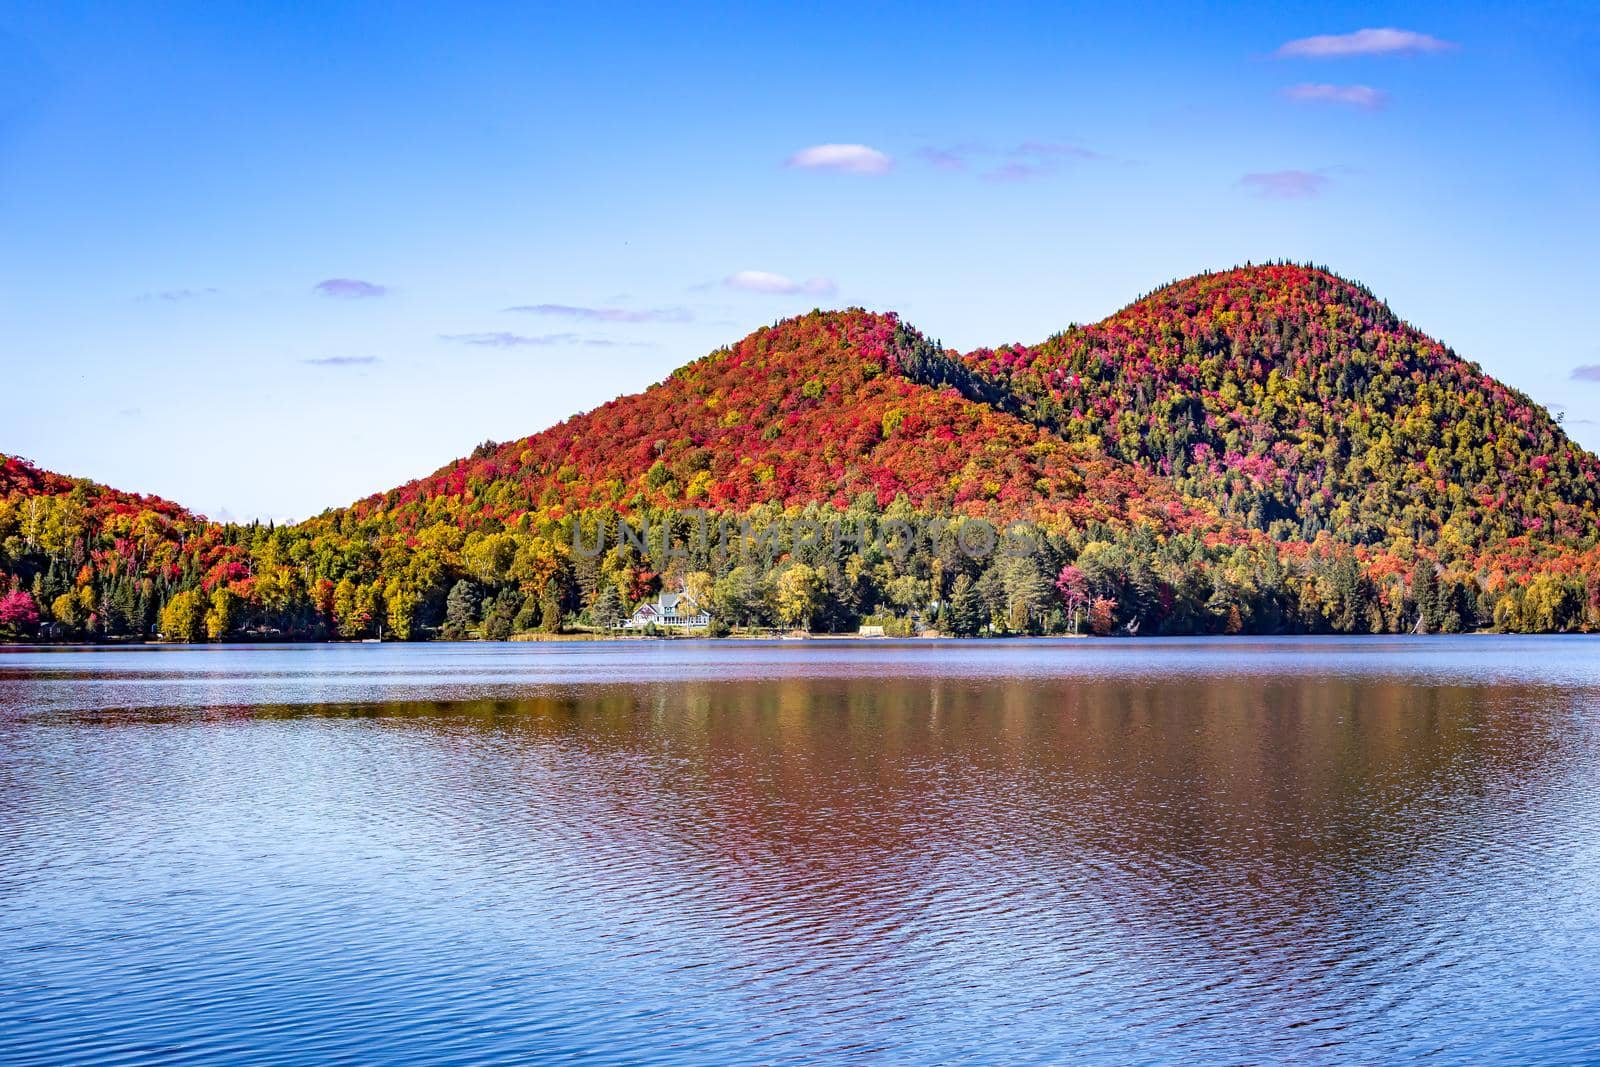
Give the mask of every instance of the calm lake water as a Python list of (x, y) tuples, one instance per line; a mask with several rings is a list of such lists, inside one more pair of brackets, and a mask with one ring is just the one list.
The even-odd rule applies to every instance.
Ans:
[(0, 651), (0, 1059), (9, 1062), (506, 1063), (534, 1059), (634, 1062), (1325, 1062), (1600, 1061), (1600, 643), (1576, 638), (362, 646)]

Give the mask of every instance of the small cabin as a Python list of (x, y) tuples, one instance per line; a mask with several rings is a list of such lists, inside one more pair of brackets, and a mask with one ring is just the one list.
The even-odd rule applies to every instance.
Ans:
[(642, 602), (622, 625), (626, 629), (642, 629), (652, 625), (661, 628), (707, 628), (711, 622), (710, 614), (702, 609), (694, 598), (686, 593), (661, 593), (654, 600)]

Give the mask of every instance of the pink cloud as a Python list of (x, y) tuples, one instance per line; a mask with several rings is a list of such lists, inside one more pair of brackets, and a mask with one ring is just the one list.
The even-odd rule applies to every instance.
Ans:
[(1023, 181), (1050, 173), (1053, 168), (1030, 163), (1014, 162), (989, 170), (982, 176), (987, 180), (999, 182), (1010, 182)]
[(146, 293), (137, 299), (144, 301), (158, 300), (169, 302), (177, 302), (204, 298), (219, 294), (220, 290), (213, 287), (209, 287), (201, 289), (191, 289), (187, 288)]
[(947, 171), (964, 171), (968, 164), (967, 156), (968, 150), (960, 147), (951, 148), (926, 147), (917, 151), (916, 155), (936, 169)]
[(931, 146), (920, 149), (915, 155), (935, 169), (950, 172), (960, 172), (981, 164), (986, 168), (981, 171), (981, 177), (988, 181), (1011, 182), (1046, 176), (1058, 172), (1067, 162), (1101, 160), (1107, 157), (1074, 142), (1025, 141), (1008, 150), (997, 150), (977, 144), (966, 144), (945, 148)]
[(1388, 93), (1363, 85), (1340, 85), (1321, 83), (1303, 83), (1284, 89), (1284, 95), (1290, 99), (1305, 102), (1325, 102), (1351, 106), (1369, 110), (1379, 110), (1386, 106), (1389, 100)]
[(1085, 160), (1094, 160), (1103, 158), (1100, 153), (1072, 143), (1028, 141), (1018, 146), (1012, 154), (1043, 159), (1061, 159), (1065, 158)]
[(527, 346), (545, 346), (576, 343), (581, 339), (572, 333), (529, 336), (502, 331), (439, 335), (441, 340), (483, 347), (499, 347), (503, 348)]
[(602, 337), (585, 337), (572, 333), (543, 334), (532, 336), (500, 331), (438, 335), (440, 340), (480, 347), (508, 348), (523, 347), (543, 347), (569, 345), (580, 345), (592, 347), (651, 347), (643, 343), (618, 341)]
[(1392, 28), (1366, 28), (1347, 34), (1314, 36), (1288, 41), (1277, 50), (1276, 55), (1282, 58), (1338, 58), (1367, 55), (1397, 55), (1441, 52), (1456, 48), (1455, 44), (1426, 34)]
[(867, 145), (830, 143), (808, 147), (790, 156), (785, 162), (785, 166), (797, 169), (831, 170), (836, 172), (875, 176), (886, 174), (893, 168), (893, 160), (889, 155)]
[(987, 180), (1001, 182), (1017, 182), (1053, 174), (1059, 171), (1065, 162), (1096, 160), (1105, 158), (1099, 153), (1074, 143), (1027, 141), (1008, 152), (1011, 161), (985, 172), (984, 176)]
[(693, 315), (686, 308), (678, 307), (643, 309), (633, 309), (609, 307), (591, 307), (553, 304), (509, 306), (505, 311), (575, 319), (583, 321), (618, 323), (679, 323), (692, 321)]
[(1251, 189), (1264, 198), (1279, 199), (1301, 199), (1314, 197), (1323, 192), (1330, 180), (1324, 174), (1299, 170), (1282, 170), (1284, 171), (1250, 173), (1243, 176), (1238, 183), (1243, 187)]
[(313, 288), (316, 293), (326, 296), (351, 299), (372, 298), (384, 296), (388, 291), (387, 287), (356, 279), (344, 278), (331, 278), (317, 283)]

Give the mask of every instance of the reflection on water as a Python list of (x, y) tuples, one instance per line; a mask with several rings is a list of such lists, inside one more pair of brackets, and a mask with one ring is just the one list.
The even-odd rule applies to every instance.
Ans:
[(1600, 665), (1583, 640), (1458, 638), (1421, 641), (691, 645), (0, 652), (0, 1058), (23, 1062), (165, 1059), (513, 1061), (541, 1055), (618, 1061), (971, 1060), (1390, 1060), (1433, 1053), (1450, 1060), (1585, 1061), (1600, 1047)]

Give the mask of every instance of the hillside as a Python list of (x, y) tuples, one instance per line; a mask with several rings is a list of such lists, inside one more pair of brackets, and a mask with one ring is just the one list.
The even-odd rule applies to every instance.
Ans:
[(852, 311), (807, 314), (757, 331), (738, 343), (686, 365), (643, 393), (623, 397), (526, 439), (486, 448), (423, 479), (359, 503), (351, 511), (359, 518), (383, 512), (415, 526), (448, 514), (452, 519), (513, 521), (527, 511), (557, 516), (585, 508), (695, 507), (740, 511), (759, 504), (792, 506), (822, 502), (843, 510), (865, 493), (881, 508), (900, 498), (916, 509), (1006, 518), (1051, 517), (1079, 522), (1178, 519), (1215, 526), (1214, 510), (1183, 502), (1164, 480), (1082, 443), (1069, 441), (986, 403), (973, 401), (946, 383), (964, 370), (958, 361), (891, 316)]
[(983, 396), (1068, 440), (1099, 442), (1109, 454), (1173, 479), (1182, 490), (1214, 502), (1232, 516), (1284, 539), (1313, 539), (1323, 531), (1350, 543), (1383, 544), (1405, 537), (1462, 556), (1525, 534), (1558, 541), (1594, 537), (1600, 490), (1600, 461), (1573, 443), (1543, 408), (1406, 324), (1368, 291), (1320, 269), (1286, 265), (1231, 270), (1175, 282), (1097, 324), (1070, 329), (1039, 345), (982, 350), (964, 358), (982, 381)]
[(178, 505), (157, 497), (130, 493), (41, 469), (22, 458), (0, 454), (0, 543), (8, 553), (36, 549), (64, 563), (118, 566), (132, 574), (169, 572), (175, 575), (187, 541), (211, 528), (205, 521)]
[[(61, 637), (284, 635), (311, 637), (507, 635), (522, 630), (604, 625), (659, 588), (690, 590), (724, 622), (850, 630), (868, 618), (893, 630), (932, 624), (951, 632), (1393, 632), (1492, 628), (1547, 631), (1600, 629), (1600, 461), (1570, 441), (1545, 410), (1399, 319), (1367, 290), (1315, 267), (1246, 267), (1172, 283), (1094, 325), (1073, 327), (1041, 343), (955, 354), (890, 315), (820, 311), (778, 323), (682, 367), (663, 382), (515, 442), (486, 445), (429, 476), (289, 528), (208, 524), (175, 505), (48, 473), (0, 456), (0, 632)], [(718, 546), (608, 544), (588, 553), (579, 535), (623, 518), (684, 534), (683, 509), (706, 510), (747, 530), (746, 539)], [(977, 523), (1023, 523), (1024, 539), (975, 555), (961, 538)], [(795, 523), (845, 523), (863, 538), (806, 542)], [(892, 545), (889, 529), (918, 531)]]
[(74, 628), (89, 627), (125, 633), (144, 629), (164, 601), (195, 569), (218, 561), (216, 550), (220, 530), (170, 501), (113, 489), (85, 479), (75, 479), (41, 469), (19, 457), (0, 454), (0, 595), (26, 590), (37, 600), (33, 608), (47, 619), (60, 618)]

